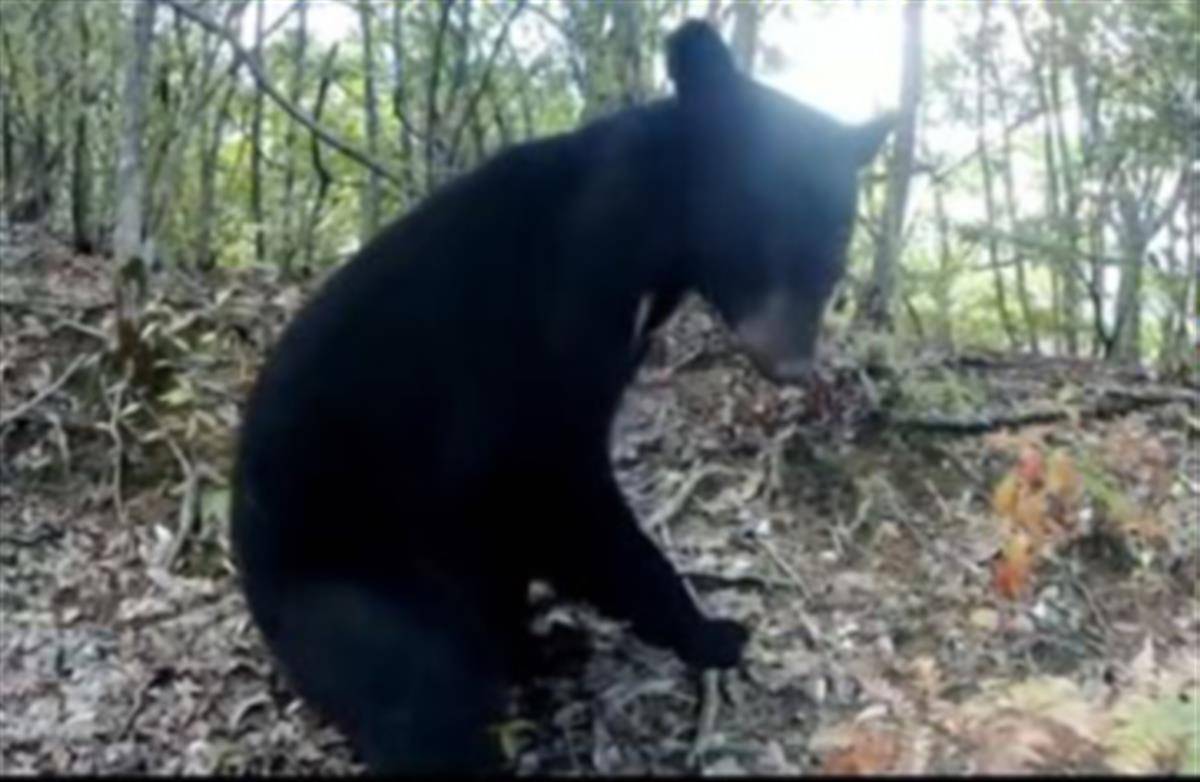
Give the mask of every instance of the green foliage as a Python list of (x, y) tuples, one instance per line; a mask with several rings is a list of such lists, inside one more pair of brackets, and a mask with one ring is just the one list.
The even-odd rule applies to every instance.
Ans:
[[(1200, 14), (1195, 3), (1119, 2), (1021, 5), (992, 4), (981, 30), (983, 3), (930, 5), (926, 23), (953, 31), (927, 40), (915, 170), (897, 288), (899, 325), (907, 338), (951, 336), (959, 346), (996, 346), (1008, 343), (997, 305), (996, 277), (1017, 314), (1015, 262), (1025, 264), (1028, 325), (1061, 349), (1069, 327), (1085, 351), (1103, 348), (1087, 282), (1102, 270), (1102, 326), (1113, 328), (1112, 302), (1125, 235), (1113, 204), (1120, 187), (1135, 193), (1148, 216), (1165, 207), (1200, 126), (1195, 36)], [(429, 191), (507, 145), (571, 128), (583, 119), (666, 92), (660, 42), (683, 16), (708, 13), (708, 0), (672, 0), (504, 3), (370, 3), (379, 123), (377, 158), (400, 182), (384, 186), (380, 211), (385, 217), (404, 212)], [(251, 116), (258, 89), (230, 47), (162, 3), (157, 17), (146, 132), (148, 228), (167, 263), (202, 263), (207, 249), (222, 265), (241, 266), (252, 261), (257, 226), (251, 223)], [(89, 45), (74, 17), (35, 0), (5, 0), (0, 22), (0, 62), (14, 170), (3, 172), (7, 199), (21, 201), (43, 182), (51, 197), (48, 225), (64, 231), (71, 222), (73, 119), (86, 114), (89, 135), (83, 158), (92, 174), (84, 189), (101, 235), (114, 224), (117, 146), (130, 5), (92, 2), (81, 6)], [(321, 142), (318, 168), (310, 131), (268, 99), (261, 142), (267, 262), (283, 265), (337, 263), (358, 244), (367, 172), (361, 164)], [(356, 150), (367, 148), (362, 37), (356, 3), (309, 4), (305, 56), (297, 58), (299, 15), (291, 3), (271, 0), (262, 71), (304, 114), (315, 114), (318, 90), (327, 81), (318, 124)], [(1143, 262), (1142, 314), (1163, 324), (1140, 330), (1145, 351), (1178, 352), (1190, 275), (1185, 252), (1164, 253), (1190, 227), (1178, 222), (1151, 239), (1155, 262)], [(978, 76), (985, 69), (985, 127), (998, 202), (1002, 167), (1010, 165), (1017, 194), (1012, 215), (1000, 203), (992, 224), (984, 225), (982, 180), (976, 146)], [(855, 8), (818, 4), (764, 5), (763, 28), (803, 15), (813, 23)], [(852, 246), (849, 289), (866, 279), (875, 249), (871, 231), (858, 230)], [(863, 218), (880, 221), (886, 160), (864, 174)], [(787, 64), (788, 51), (763, 39), (760, 62), (777, 69)], [(250, 47), (255, 0), (241, 7), (236, 39)], [(239, 7), (209, 0), (194, 6), (220, 22)], [(1076, 324), (1065, 324), (1062, 297), (1069, 279), (1075, 286)], [(210, 148), (216, 150), (213, 198), (206, 200), (203, 173)], [(935, 179), (945, 202), (945, 226), (935, 220), (931, 185)], [(996, 241), (1000, 270), (989, 268), (988, 241)], [(734, 15), (723, 0), (721, 19), (727, 34)], [(1038, 107), (1047, 97), (1056, 101), (1047, 117)], [(335, 35), (323, 28), (339, 18), (344, 25)], [(330, 182), (319, 198), (322, 168)]]

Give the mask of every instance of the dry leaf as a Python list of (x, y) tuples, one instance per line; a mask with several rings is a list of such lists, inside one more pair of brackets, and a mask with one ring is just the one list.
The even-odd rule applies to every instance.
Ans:
[(1061, 770), (1099, 753), (1098, 742), (1105, 732), (1108, 722), (1095, 704), (1088, 701), (1072, 681), (1059, 677), (1038, 677), (1001, 689), (992, 687), (961, 706), (957, 715), (948, 726), (953, 732), (963, 734), (976, 745), (975, 772), (987, 774), (1017, 773), (1040, 769)]
[(1018, 531), (1009, 538), (993, 567), (993, 587), (1005, 598), (1015, 600), (1025, 593), (1029, 583), (1033, 562), (1033, 545), (1031, 539), (1023, 533)]
[(1038, 488), (1043, 484), (1045, 475), (1045, 464), (1040, 450), (1033, 446), (1027, 446), (1021, 452), (1014, 471), (1025, 485), (1032, 488)]
[(1018, 496), (1016, 507), (1012, 517), (1020, 530), (1026, 533), (1038, 548), (1050, 531), (1047, 521), (1047, 505), (1045, 492), (1021, 487)]
[(997, 514), (1006, 518), (1012, 518), (1015, 512), (1019, 493), (1019, 485), (1017, 476), (1010, 472), (998, 483), (993, 492), (992, 499), (992, 507)]
[(823, 758), (819, 773), (830, 775), (871, 775), (885, 773), (894, 770), (901, 753), (901, 745), (895, 732), (888, 729), (866, 725), (854, 725), (838, 741), (839, 746)]
[(1067, 508), (1073, 508), (1082, 500), (1083, 492), (1083, 480), (1073, 461), (1063, 449), (1057, 449), (1049, 457), (1046, 470), (1046, 490), (1058, 498)]

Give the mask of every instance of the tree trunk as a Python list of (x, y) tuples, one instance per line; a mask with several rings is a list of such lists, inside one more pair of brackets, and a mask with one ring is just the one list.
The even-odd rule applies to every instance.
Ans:
[(38, 38), (43, 44), (36, 47), (35, 62), (37, 69), (35, 95), (37, 99), (37, 106), (33, 113), (33, 133), (28, 171), (30, 175), (30, 199), (22, 217), (29, 222), (41, 223), (50, 209), (53, 191), (50, 185), (52, 175), (49, 157), (49, 131), (47, 122), (48, 110), (52, 97), (48, 84), (54, 71), (50, 40), (53, 35), (53, 14), (49, 3), (37, 7), (32, 24)]
[[(374, 159), (378, 159), (379, 135), (379, 120), (377, 110), (375, 79), (375, 69), (371, 7), (368, 0), (359, 0), (358, 8), (361, 28), (364, 83), (364, 109), (366, 121), (366, 131), (367, 153)], [(361, 192), (362, 212), (362, 222), (361, 239), (365, 244), (378, 230), (380, 211), (381, 185), (379, 174), (368, 170), (365, 190)]]
[(416, 182), (413, 174), (416, 163), (414, 152), (414, 142), (411, 121), (409, 117), (408, 93), (405, 81), (407, 77), (406, 58), (407, 48), (404, 41), (404, 12), (407, 4), (395, 3), (392, 7), (392, 22), (391, 39), (393, 71), (392, 76), (392, 112), (398, 123), (402, 161), (400, 168), (403, 194), (406, 201), (417, 196)]
[[(263, 179), (262, 134), (264, 114), (264, 94), (259, 88), (254, 93), (251, 137), (251, 162), (250, 207), (253, 226), (255, 258), (256, 264), (265, 264), (266, 253), (265, 218), (263, 207)], [(256, 0), (255, 15), (255, 33), (253, 55), (256, 66), (260, 71), (264, 68), (263, 51), (265, 0)]]
[[(1085, 33), (1063, 7), (1050, 3), (1043, 6), (1050, 19), (1049, 74), (1049, 95), (1053, 109), (1051, 117), (1058, 146), (1058, 158), (1062, 175), (1065, 226), (1068, 234), (1074, 241), (1085, 240), (1090, 261), (1087, 285), (1092, 303), (1093, 356), (1110, 353), (1112, 336), (1106, 328), (1103, 303), (1104, 269), (1101, 260), (1105, 253), (1104, 216), (1109, 208), (1109, 188), (1108, 173), (1096, 170), (1098, 161), (1097, 152), (1105, 147), (1104, 127), (1100, 118), (1101, 95), (1092, 83), (1090, 62), (1079, 44)], [(1070, 151), (1065, 129), (1061, 81), (1063, 75), (1059, 54), (1064, 56), (1078, 103), (1081, 154), (1077, 165)], [(1079, 182), (1100, 177), (1099, 192), (1085, 198)], [(1064, 289), (1064, 298), (1078, 300), (1076, 284), (1079, 275), (1072, 274)], [(1086, 225), (1080, 216), (1088, 203)]]
[(642, 22), (642, 4), (634, 2), (616, 2), (612, 9), (613, 25), (612, 35), (613, 41), (612, 52), (617, 59), (616, 66), (616, 74), (618, 85), (618, 102), (621, 107), (627, 107), (639, 104), (643, 99), (645, 91), (643, 74), (642, 49), (640, 37)]
[(1152, 172), (1147, 175), (1145, 185), (1139, 194), (1127, 177), (1120, 182), (1117, 205), (1120, 222), (1120, 241), (1122, 252), (1121, 274), (1118, 286), (1113, 356), (1120, 361), (1134, 363), (1141, 361), (1140, 342), (1142, 322), (1142, 297), (1144, 268), (1149, 247), (1157, 234), (1172, 221), (1179, 206), (1187, 201), (1192, 186), (1190, 161), (1179, 173), (1174, 187), (1163, 206), (1158, 209), (1157, 198), (1162, 177)]
[(988, 228), (986, 242), (989, 264), (993, 272), (993, 282), (997, 306), (1002, 326), (1011, 346), (1015, 348), (1020, 344), (1008, 307), (1005, 285), (1000, 265), (998, 243), (995, 228), (997, 221), (992, 167), (989, 155), (986, 130), (987, 118), (986, 111), (985, 48), (990, 6), (990, 0), (986, 0), (982, 6), (978, 40), (978, 61), (976, 65), (976, 131), (978, 155), (984, 186), (984, 203)]
[[(316, 172), (315, 193), (311, 200), (312, 206), (302, 228), (304, 256), (304, 264), (306, 268), (311, 268), (315, 260), (317, 227), (320, 223), (329, 189), (333, 183), (333, 179), (323, 161), (321, 149), (321, 141), (314, 131), (310, 141), (310, 148), (314, 171)], [(332, 80), (333, 65), (338, 48), (336, 43), (327, 54), (322, 66), (312, 115), (316, 124), (321, 122), (329, 86)]]
[(441, 114), (438, 97), (441, 74), (443, 67), (446, 34), (449, 26), (450, 16), (454, 0), (439, 0), (437, 25), (433, 43), (432, 58), (428, 68), (429, 76), (426, 91), (426, 112), (424, 132), (425, 158), (425, 188), (427, 193), (433, 191), (442, 180), (443, 155), (440, 155)]
[[(1065, 224), (1060, 197), (1060, 184), (1061, 176), (1058, 164), (1051, 103), (1046, 84), (1046, 52), (1033, 44), (1024, 24), (1025, 7), (1015, 4), (1010, 6), (1022, 44), (1031, 61), (1030, 74), (1042, 119), (1042, 150), (1045, 169), (1044, 204), (1044, 220), (1056, 237), (1062, 232)], [(1054, 325), (1054, 349), (1057, 354), (1065, 346), (1067, 355), (1077, 355), (1076, 324), (1076, 285), (1073, 254), (1077, 236), (1071, 235), (1065, 252), (1057, 253), (1052, 257), (1051, 272), (1052, 317)], [(1058, 74), (1056, 66), (1051, 66), (1051, 79), (1058, 80)], [(1060, 107), (1056, 101), (1053, 111), (1057, 111)], [(1054, 44), (1052, 40), (1050, 47), (1052, 58)], [(1070, 222), (1076, 221), (1073, 214)]]
[[(1044, 117), (1043, 138), (1049, 182), (1055, 183), (1046, 198), (1054, 198), (1053, 223), (1056, 231), (1063, 231), (1065, 243), (1072, 254), (1077, 250), (1081, 234), (1079, 212), (1081, 199), (1078, 180), (1063, 130), (1063, 115), (1061, 95), (1061, 67), (1059, 61), (1058, 21), (1052, 15), (1048, 51), (1050, 89), (1038, 78), (1039, 99), (1043, 106)], [(1073, 357), (1078, 355), (1079, 307), (1081, 299), (1080, 274), (1075, 257), (1069, 255), (1059, 259), (1055, 267), (1061, 278), (1061, 299), (1056, 311), (1059, 316), (1067, 354)], [(1055, 148), (1056, 134), (1058, 142), (1057, 155)]]
[(1113, 350), (1112, 357), (1122, 362), (1137, 363), (1140, 359), (1141, 319), (1141, 299), (1143, 268), (1149, 238), (1140, 215), (1140, 206), (1132, 192), (1123, 186), (1117, 200), (1117, 208), (1121, 218), (1122, 228), (1120, 241), (1122, 262), (1117, 292)]
[[(286, 158), (284, 171), (282, 229), (280, 256), (281, 269), (285, 274), (290, 271), (298, 248), (295, 228), (301, 215), (301, 204), (295, 203), (296, 151), (297, 128), (295, 123), (288, 122), (285, 129), (284, 144)], [(306, 64), (308, 37), (308, 2), (297, 2), (297, 21), (295, 46), (293, 50), (292, 75), (289, 97), (293, 104), (300, 106), (306, 77)]]
[[(761, 24), (762, 6), (756, 2), (738, 2), (733, 7), (733, 26), (731, 46), (735, 61), (740, 69), (747, 74), (752, 74), (759, 46), (759, 32)], [(906, 8), (906, 31), (905, 35), (906, 45), (911, 33), (908, 30), (908, 12)]]
[(890, 330), (892, 326), (891, 305), (894, 293), (896, 273), (902, 241), (905, 213), (913, 169), (916, 123), (922, 83), (922, 18), (923, 4), (917, 0), (908, 0), (904, 8), (903, 47), (900, 105), (897, 130), (888, 164), (888, 177), (881, 229), (877, 238), (870, 282), (866, 287), (858, 311), (877, 329)]
[[(213, 249), (213, 235), (217, 217), (216, 194), (216, 179), (220, 149), (231, 103), (236, 91), (235, 86), (230, 84), (219, 102), (210, 124), (211, 128), (202, 148), (200, 163), (199, 225), (197, 235), (197, 247), (195, 255), (196, 266), (204, 271), (210, 269), (216, 264), (217, 256)], [(236, 67), (231, 70), (231, 82), (236, 76)]]
[[(1015, 235), (1018, 231), (1018, 218), (1012, 168), (1012, 156), (1011, 133), (1008, 124), (1007, 102), (1001, 77), (995, 61), (991, 56), (993, 50), (989, 49), (981, 54), (990, 66), (993, 75), (997, 115), (1002, 126), (1000, 171), (1004, 197), (1004, 205), (1010, 231)], [(1041, 353), (1030, 294), (1027, 285), (1025, 260), (1022, 249), (1014, 247), (1012, 260), (1016, 274), (1016, 290), (1025, 328), (1028, 348), (1035, 355)]]
[(939, 271), (933, 294), (939, 312), (938, 325), (938, 336), (941, 347), (952, 351), (954, 343), (951, 297), (951, 284), (953, 272), (953, 262), (950, 244), (950, 232), (944, 204), (942, 184), (935, 180), (932, 186), (939, 251)]
[(149, 73), (154, 35), (154, 18), (157, 0), (139, 0), (134, 7), (128, 38), (130, 55), (125, 65), (117, 178), (117, 214), (113, 240), (115, 271), (116, 320), (118, 357), (137, 378), (146, 369), (138, 359), (142, 355), (137, 326), (142, 296), (144, 292), (146, 270), (143, 255), (143, 197), (144, 179), (142, 149), (144, 133), (146, 101), (146, 78)]
[(708, 0), (706, 11), (706, 19), (709, 24), (718, 29), (720, 28), (720, 19), (722, 11), (721, 0)]
[(78, 31), (78, 71), (76, 75), (76, 98), (72, 161), (71, 206), (73, 245), (76, 251), (82, 253), (91, 253), (94, 246), (91, 222), (92, 172), (89, 146), (88, 119), (91, 101), (91, 90), (89, 57), (90, 49), (90, 34), (85, 3), (75, 3), (74, 8)]

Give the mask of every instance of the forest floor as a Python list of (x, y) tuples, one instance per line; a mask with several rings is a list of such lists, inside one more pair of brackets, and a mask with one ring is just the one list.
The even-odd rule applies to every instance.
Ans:
[[(883, 373), (836, 365), (803, 389), (780, 390), (757, 378), (694, 302), (669, 324), (623, 406), (613, 458), (631, 502), (709, 612), (742, 619), (754, 632), (743, 666), (721, 675), (699, 674), (580, 606), (555, 605), (537, 623), (586, 629), (587, 659), (521, 690), (501, 734), (520, 773), (774, 773), (1200, 771), (1200, 452), (1196, 389), (1084, 361), (994, 356), (926, 358)], [(8, 232), (0, 242), (0, 771), (7, 773), (335, 773), (360, 769), (339, 733), (299, 701), (274, 670), (236, 586), (226, 533), (229, 460), (239, 409), (264, 350), (315, 283), (286, 283), (263, 273), (226, 273), (200, 282), (174, 274), (150, 282), (141, 339), (157, 366), (136, 385), (123, 380), (107, 336), (114, 331), (109, 260), (74, 255), (50, 240)]]

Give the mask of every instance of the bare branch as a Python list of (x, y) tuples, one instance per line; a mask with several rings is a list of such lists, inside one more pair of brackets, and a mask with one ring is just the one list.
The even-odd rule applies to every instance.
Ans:
[(448, 156), (450, 160), (456, 159), (461, 142), (462, 133), (477, 109), (480, 100), (488, 88), (498, 55), (507, 37), (510, 26), (526, 5), (527, 0), (517, 0), (509, 14), (505, 19), (489, 53), (478, 86), (469, 99), (460, 121), (454, 130), (451, 139)]
[(220, 38), (228, 45), (236, 58), (245, 65), (257, 85), (278, 107), (328, 145), (377, 174), (384, 179), (398, 187), (401, 183), (399, 177), (382, 164), (317, 124), (307, 113), (295, 105), (277, 90), (261, 70), (253, 55), (244, 48), (230, 32), (201, 12), (178, 0), (161, 0), (176, 12), (186, 17)]

